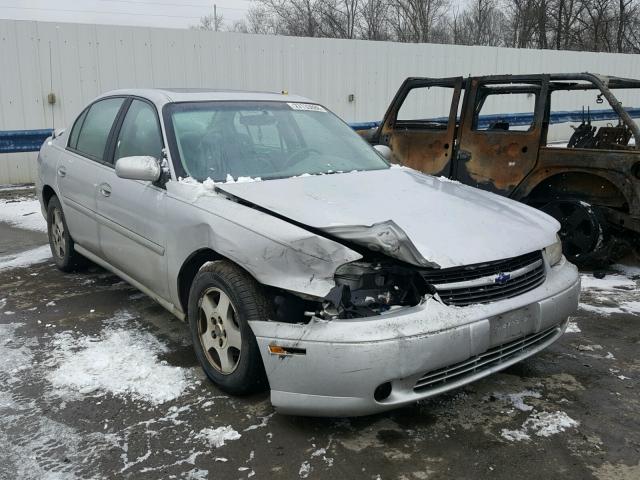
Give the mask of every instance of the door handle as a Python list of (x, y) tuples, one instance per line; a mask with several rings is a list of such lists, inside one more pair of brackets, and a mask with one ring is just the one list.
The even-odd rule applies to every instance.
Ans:
[(61, 166), (62, 167), (58, 167), (57, 172), (58, 176), (61, 177), (65, 177), (66, 175), (66, 171), (65, 167)]
[(107, 184), (102, 184), (99, 186), (99, 190), (101, 194), (105, 197), (109, 197), (111, 194), (111, 186)]

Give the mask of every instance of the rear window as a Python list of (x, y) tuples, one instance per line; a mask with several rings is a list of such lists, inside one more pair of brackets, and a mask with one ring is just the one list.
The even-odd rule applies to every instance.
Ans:
[(481, 107), (474, 120), (475, 130), (486, 131), (528, 131), (533, 127), (536, 98), (535, 93), (490, 93), (485, 99)]

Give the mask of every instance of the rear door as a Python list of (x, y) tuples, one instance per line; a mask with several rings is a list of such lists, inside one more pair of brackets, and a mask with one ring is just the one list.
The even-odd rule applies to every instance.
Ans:
[(459, 120), (458, 109), (463, 82), (462, 77), (438, 79), (409, 78), (403, 84), (394, 98), (374, 139), (378, 142), (389, 146), (393, 153), (394, 161), (429, 174), (449, 176), (451, 172), (451, 160), (455, 145), (456, 131)]
[(100, 100), (87, 107), (77, 119), (71, 131), (66, 149), (57, 166), (58, 185), (61, 193), (66, 222), (71, 235), (75, 241), (95, 254), (99, 256), (99, 248), (96, 205), (96, 187), (104, 171), (110, 168), (105, 165), (106, 146), (117, 116), (125, 101), (123, 97), (114, 97)]
[(487, 77), (483, 79), (475, 78), (471, 80), (465, 103), (465, 109), (459, 132), (458, 148), (453, 177), (463, 183), (499, 194), (508, 196), (533, 169), (536, 165), (541, 137), (543, 131), (544, 113), (548, 88), (548, 77), (542, 75), (537, 78), (528, 77), (524, 82)]
[(162, 186), (146, 181), (123, 179), (116, 175), (114, 165), (119, 158), (130, 156), (151, 156), (161, 160), (164, 144), (156, 108), (152, 103), (140, 98), (129, 99), (125, 106), (126, 112), (120, 119), (114, 133), (113, 142), (108, 153), (110, 168), (103, 173), (97, 187), (97, 208), (98, 212), (100, 245), (104, 256), (109, 263), (166, 299), (168, 286), (166, 271), (167, 266), (165, 252), (166, 231), (165, 210), (166, 190)]

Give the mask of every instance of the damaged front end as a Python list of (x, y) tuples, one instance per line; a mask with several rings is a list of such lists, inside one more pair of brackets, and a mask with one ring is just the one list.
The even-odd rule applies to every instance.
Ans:
[(336, 269), (334, 276), (335, 286), (318, 302), (309, 301), (308, 299), (282, 293), (275, 295), (274, 300), (277, 321), (284, 321), (306, 317), (306, 321), (314, 317), (326, 320), (370, 317), (381, 314), (395, 308), (414, 306), (421, 302), (427, 294), (436, 294), (435, 288), (427, 283), (421, 271), (437, 271), (438, 265), (424, 257), (402, 229), (394, 222), (390, 220), (367, 226), (344, 226), (323, 228), (320, 233), (357, 251), (363, 258), (343, 264)]
[(276, 288), (270, 288), (273, 301), (274, 321), (286, 323), (307, 323), (314, 318), (323, 320), (346, 319), (372, 317), (398, 308), (418, 305), (428, 295), (437, 293), (435, 289), (425, 279), (423, 271), (434, 271), (434, 269), (424, 270), (381, 256), (375, 259), (364, 259), (346, 263), (337, 268), (334, 275), (335, 286), (322, 298), (313, 298), (298, 292), (289, 292)]
[(439, 267), (436, 263), (425, 258), (407, 235), (405, 231), (392, 220), (374, 224), (370, 226), (348, 226), (326, 227), (321, 230), (342, 240), (351, 242), (357, 245), (363, 246), (374, 252), (380, 252), (390, 257), (423, 267)]
[(394, 308), (417, 305), (427, 293), (434, 294), (436, 289), (426, 283), (418, 268), (440, 268), (437, 264), (425, 258), (404, 231), (392, 219), (368, 226), (341, 226), (324, 228), (323, 231), (338, 239), (359, 247), (366, 247), (367, 252), (360, 251), (364, 259), (342, 265), (336, 270), (334, 278), (336, 286), (325, 296), (320, 317), (325, 319), (338, 318), (357, 318), (377, 315)]
[(429, 286), (419, 272), (414, 268), (393, 263), (387, 260), (374, 261), (376, 262), (360, 261), (352, 262), (339, 267), (335, 274), (336, 285), (324, 299), (320, 316), (325, 319), (338, 318), (357, 318), (377, 315), (398, 307), (417, 305), (426, 294), (435, 292), (434, 288)]

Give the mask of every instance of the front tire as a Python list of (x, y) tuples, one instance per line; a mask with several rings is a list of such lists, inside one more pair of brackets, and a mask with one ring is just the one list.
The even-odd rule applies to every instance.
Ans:
[(69, 232), (64, 214), (59, 199), (54, 195), (49, 201), (47, 207), (47, 227), (49, 243), (51, 249), (52, 255), (57, 267), (62, 271), (67, 272), (73, 271), (84, 265), (86, 261), (80, 254), (75, 251), (75, 244)]
[(216, 261), (205, 264), (197, 273), (190, 290), (188, 309), (188, 316), (195, 353), (206, 375), (223, 390), (234, 395), (242, 395), (264, 390), (269, 386), (255, 337), (248, 322), (255, 320), (267, 320), (271, 315), (270, 304), (260, 285), (248, 274), (237, 266), (227, 261)]

